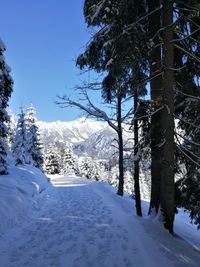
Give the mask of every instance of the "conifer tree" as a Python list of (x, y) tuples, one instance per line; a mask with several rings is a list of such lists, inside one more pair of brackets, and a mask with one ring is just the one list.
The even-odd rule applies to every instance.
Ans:
[[(161, 20), (161, 11), (159, 7), (161, 3), (160, 0), (153, 1), (149, 0), (148, 3), (148, 11), (153, 13), (149, 15), (148, 22), (148, 30), (149, 40), (151, 40), (151, 48), (149, 61), (150, 75), (152, 78), (150, 81), (151, 103), (151, 109), (154, 113), (151, 117), (151, 128), (150, 130), (151, 136), (150, 140), (151, 148), (151, 198), (149, 212), (150, 214), (154, 210), (156, 214), (159, 210), (160, 202), (160, 196), (161, 192), (160, 188), (161, 184), (161, 166), (160, 162), (161, 154), (161, 146), (160, 148), (161, 140), (161, 111), (162, 110), (158, 111), (162, 105), (162, 90), (163, 86), (161, 64), (162, 64), (161, 51), (161, 46), (155, 45), (159, 43), (160, 39), (158, 32), (160, 30), (162, 21)], [(158, 10), (154, 12), (157, 8)]]
[(184, 163), (186, 171), (182, 172), (180, 166), (178, 169), (179, 174), (183, 177), (176, 183), (177, 189), (176, 194), (177, 205), (186, 209), (190, 212), (191, 219), (200, 227), (200, 213), (198, 200), (200, 195), (199, 168), (200, 167), (199, 132), (199, 124), (200, 120), (199, 116), (200, 106), (200, 88), (199, 84), (200, 70), (200, 46), (199, 42), (200, 34), (199, 30), (200, 26), (200, 21), (199, 14), (200, 10), (198, 1), (181, 1), (176, 3), (176, 15), (178, 16), (179, 22), (178, 26), (175, 31), (175, 53), (176, 57), (175, 66), (176, 70), (175, 77), (175, 112), (179, 128), (176, 134), (176, 145), (178, 158), (183, 166)]
[(44, 165), (44, 169), (47, 174), (59, 174), (61, 170), (60, 170), (61, 168), (59, 167), (61, 167), (59, 163), (59, 158), (56, 152), (55, 151), (55, 147), (51, 145), (50, 145), (45, 152)]
[(36, 120), (35, 113), (36, 113), (35, 109), (32, 104), (31, 104), (26, 115), (26, 119), (27, 137), (27, 149), (29, 156), (29, 163), (38, 168), (42, 168), (43, 160), (42, 150), (42, 146), (40, 141), (40, 137), (38, 129), (38, 127), (36, 124)]
[(10, 73), (10, 69), (6, 63), (5, 60), (3, 53), (4, 53), (6, 49), (4, 44), (0, 38), (0, 175), (9, 173), (8, 172), (8, 168), (6, 158), (7, 154), (6, 149), (7, 143), (6, 145), (7, 129), (6, 123), (8, 122), (9, 118), (6, 109), (8, 105), (8, 101), (11, 95), (13, 88), (12, 89), (13, 84), (12, 77), (11, 79)]
[(163, 98), (162, 102), (163, 106), (162, 115), (162, 136), (163, 144), (161, 150), (161, 165), (162, 169), (161, 176), (161, 209), (164, 216), (164, 225), (172, 234), (173, 230), (173, 225), (175, 213), (175, 193), (174, 176), (175, 174), (174, 167), (174, 105), (173, 91), (174, 85), (174, 73), (173, 69), (174, 65), (174, 55), (173, 34), (173, 2), (166, 0), (164, 0), (162, 13), (163, 19), (163, 26), (165, 29), (163, 33), (163, 65), (164, 70), (163, 77)]
[[(147, 55), (146, 51), (147, 47), (146, 36), (145, 29), (139, 24), (134, 29), (129, 31), (128, 26), (135, 20), (145, 12), (144, 4), (143, 1), (102, 1), (98, 0), (90, 2), (86, 0), (84, 6), (84, 13), (88, 26), (100, 26), (100, 30), (96, 32), (96, 33), (87, 47), (85, 52), (78, 57), (77, 64), (80, 68), (87, 66), (99, 72), (104, 72), (108, 73), (103, 80), (103, 90), (102, 94), (105, 100), (109, 102), (117, 91), (121, 94), (117, 96), (123, 101), (131, 95), (134, 97), (134, 102), (135, 106), (140, 101), (140, 97), (146, 94), (145, 86), (145, 82), (141, 83), (140, 82), (145, 79), (146, 59), (145, 55)], [(135, 169), (134, 175), (136, 198), (136, 206), (137, 214), (141, 216), (141, 208), (139, 182), (139, 161), (137, 160), (133, 165)], [(137, 136), (138, 127), (137, 108), (134, 109), (134, 126), (135, 136)], [(135, 154), (137, 154), (138, 145), (137, 138), (135, 140)], [(120, 187), (121, 189), (123, 186), (123, 182)], [(120, 135), (118, 140), (121, 140)]]
[[(156, 212), (161, 208), (165, 227), (172, 233), (175, 209), (174, 200), (174, 174), (175, 170), (174, 153), (174, 112), (179, 115), (180, 124), (192, 125), (182, 115), (192, 113), (188, 108), (192, 109), (192, 104), (182, 103), (180, 97), (181, 93), (183, 98), (187, 98), (194, 83), (199, 83), (199, 23), (199, 0), (184, 1), (168, 1), (164, 0), (146, 1), (136, 0), (132, 1), (112, 0), (108, 1), (94, 0), (84, 0), (84, 14), (88, 26), (93, 27), (97, 30), (84, 53), (78, 57), (77, 64), (81, 69), (86, 66), (100, 73), (105, 73), (103, 81), (103, 97), (110, 102), (114, 91), (123, 85), (125, 95), (127, 95), (132, 81), (137, 73), (138, 67), (141, 78), (136, 79), (136, 84), (145, 85), (146, 80), (150, 82), (151, 96), (151, 112), (146, 116), (151, 117), (151, 134), (150, 138), (152, 162), (151, 168), (152, 182), (152, 189), (150, 209), (155, 208)], [(198, 149), (196, 149), (190, 144), (191, 154), (186, 153), (187, 147), (183, 149), (179, 144), (178, 149), (189, 159), (198, 166)], [(187, 129), (187, 136), (194, 144), (198, 139), (197, 128), (191, 132), (191, 127), (182, 126), (182, 129)], [(132, 90), (132, 94), (139, 95), (138, 91)], [(191, 168), (187, 167), (188, 171), (191, 177)], [(173, 89), (177, 90), (175, 99)], [(197, 153), (193, 161), (193, 152)], [(174, 98), (176, 106), (174, 110)], [(138, 120), (137, 116), (133, 119)]]
[(7, 128), (8, 126), (8, 134), (7, 139), (9, 148), (12, 149), (13, 144), (14, 142), (16, 127), (16, 123), (15, 116), (13, 114), (9, 114), (9, 119), (8, 124)]
[(66, 148), (68, 149), (65, 149), (63, 154), (62, 157), (62, 174), (72, 175), (76, 175), (77, 173), (76, 167), (75, 164), (75, 160), (73, 156), (72, 150), (70, 148)]
[(23, 108), (21, 108), (21, 111), (18, 116), (19, 116), (18, 122), (17, 124), (15, 136), (14, 141), (12, 148), (12, 151), (15, 162), (15, 165), (23, 165), (27, 163), (28, 156), (27, 145), (27, 138), (26, 140), (27, 134), (26, 129), (25, 118), (25, 114), (23, 110)]
[(90, 179), (98, 181), (100, 178), (99, 167), (97, 163), (95, 161), (88, 157), (85, 157), (82, 161), (80, 165), (79, 170), (80, 175), (86, 177), (88, 179)]

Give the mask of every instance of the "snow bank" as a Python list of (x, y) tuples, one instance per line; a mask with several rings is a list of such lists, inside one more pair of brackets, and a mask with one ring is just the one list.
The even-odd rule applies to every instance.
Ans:
[[(191, 220), (188, 212), (184, 212), (184, 209), (178, 209), (178, 212), (175, 217), (174, 227), (175, 235), (177, 238), (187, 241), (196, 251), (200, 252), (200, 230), (198, 230), (196, 225), (191, 223)], [(128, 193), (124, 193), (124, 197), (118, 196), (116, 193), (118, 189), (113, 187), (105, 182), (97, 182), (100, 183), (103, 190), (107, 193), (112, 194), (113, 199), (121, 206), (123, 210), (130, 214), (135, 214), (136, 216), (135, 209), (135, 201)], [(146, 219), (140, 222), (146, 225), (144, 226), (152, 232), (152, 229), (160, 235), (164, 235), (166, 240), (172, 239), (171, 237), (159, 221), (157, 216), (153, 219), (148, 215), (149, 205), (149, 201), (145, 200), (142, 200), (141, 205), (142, 203), (143, 218)]]
[(26, 219), (26, 214), (30, 205), (35, 203), (35, 197), (51, 184), (47, 181), (47, 177), (38, 169), (32, 166), (25, 165), (27, 166), (15, 167), (11, 167), (9, 170), (9, 175), (0, 175), (0, 201), (1, 205), (0, 206), (0, 236), (7, 229), (12, 227), (16, 224), (20, 223), (20, 221)]

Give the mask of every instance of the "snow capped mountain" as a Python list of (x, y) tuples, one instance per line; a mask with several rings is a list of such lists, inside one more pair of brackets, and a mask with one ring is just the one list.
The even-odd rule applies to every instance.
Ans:
[[(76, 120), (68, 122), (63, 122), (59, 121), (53, 122), (43, 122), (39, 121), (38, 124), (41, 136), (41, 140), (45, 146), (57, 142), (66, 144), (72, 147), (75, 154), (79, 155), (77, 156), (87, 155), (94, 158), (95, 157), (101, 159), (107, 159), (111, 157), (116, 151), (117, 142), (114, 140), (118, 138), (117, 137), (116, 132), (108, 126), (107, 122), (101, 122), (90, 119), (82, 118)], [(124, 132), (125, 136), (125, 140), (131, 135)]]
[(102, 159), (107, 159), (113, 155), (116, 151), (114, 145), (117, 146), (117, 144), (115, 140), (117, 136), (115, 132), (108, 126), (106, 126), (106, 127), (91, 135), (88, 139), (83, 142), (78, 143), (73, 145), (73, 149), (76, 154), (80, 156), (83, 154), (86, 154), (91, 157), (96, 157)]
[(98, 122), (93, 120), (84, 118), (81, 118), (76, 120), (68, 122), (57, 121), (55, 122), (46, 122), (38, 121), (38, 124), (42, 140), (44, 144), (46, 144), (50, 142), (66, 142), (70, 144), (74, 144), (82, 142), (86, 140), (93, 134), (101, 130), (106, 127), (106, 123), (102, 122)]

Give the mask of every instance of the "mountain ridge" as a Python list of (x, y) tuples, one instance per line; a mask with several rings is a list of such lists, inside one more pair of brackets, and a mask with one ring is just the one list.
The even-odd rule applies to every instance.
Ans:
[[(40, 133), (42, 143), (46, 146), (50, 144), (58, 142), (71, 146), (75, 154), (79, 156), (86, 154), (91, 157), (95, 157), (101, 159), (107, 159), (111, 157), (115, 154), (117, 150), (115, 146), (117, 145), (115, 139), (117, 139), (117, 135), (115, 131), (106, 123), (108, 122), (98, 121), (84, 117), (68, 122), (60, 121), (52, 122), (48, 122), (38, 121), (38, 125)], [(131, 135), (124, 132), (124, 138), (127, 139)]]

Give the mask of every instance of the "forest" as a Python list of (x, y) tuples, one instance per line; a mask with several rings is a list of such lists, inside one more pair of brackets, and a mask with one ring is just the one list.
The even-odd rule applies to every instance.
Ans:
[[(200, 20), (199, 13), (200, 9), (198, 1), (92, 1), (84, 1), (84, 16), (88, 27), (94, 29), (85, 51), (78, 56), (76, 64), (81, 70), (88, 71), (93, 70), (99, 74), (99, 79), (86, 84), (81, 85), (76, 88), (84, 101), (80, 103), (79, 99), (71, 99), (66, 95), (59, 97), (58, 104), (63, 107), (74, 106), (85, 112), (89, 116), (106, 121), (118, 134), (118, 157), (119, 175), (118, 194), (123, 195), (124, 174), (123, 161), (124, 157), (123, 130), (123, 124), (128, 124), (133, 131), (134, 139), (134, 157), (132, 165), (134, 170), (134, 183), (137, 215), (142, 216), (140, 191), (140, 160), (147, 155), (144, 147), (150, 146), (151, 168), (151, 194), (149, 214), (157, 214), (161, 209), (164, 225), (172, 234), (176, 207), (183, 207), (190, 211), (191, 218), (198, 226), (200, 222), (199, 203), (200, 195), (199, 172), (199, 118), (198, 114), (199, 104), (199, 83), (200, 65), (199, 34)], [(108, 115), (105, 111), (94, 105), (90, 99), (88, 90), (100, 90), (103, 99), (113, 110), (113, 116)], [(131, 98), (132, 106), (126, 113), (124, 106)]]
[[(125, 157), (129, 154), (134, 183), (134, 195), (136, 212), (138, 216), (142, 216), (140, 179), (141, 173), (141, 165), (146, 159), (150, 160), (150, 174), (151, 188), (149, 210), (149, 214), (153, 218), (160, 214), (164, 226), (170, 233), (174, 233), (174, 222), (177, 209), (181, 207), (188, 211), (192, 222), (200, 229), (200, 112), (200, 7), (199, 0), (147, 0), (85, 0), (83, 10), (86, 25), (91, 32), (91, 37), (83, 51), (76, 59), (76, 66), (83, 72), (95, 72), (98, 78), (74, 87), (74, 95), (70, 97), (66, 94), (57, 97), (56, 105), (66, 108), (76, 107), (87, 116), (97, 120), (106, 122), (116, 136), (117, 151), (118, 195), (123, 197), (124, 191)], [(7, 64), (4, 55), (6, 48), (2, 40), (0, 43), (0, 175), (7, 175), (9, 171), (8, 155), (12, 154), (15, 166), (27, 164), (43, 169), (44, 156), (34, 115), (34, 109), (31, 105), (26, 115), (21, 107), (18, 123), (13, 137), (9, 132), (10, 117), (7, 110), (13, 89), (13, 82), (10, 69)], [(107, 106), (106, 110), (98, 106), (91, 101), (90, 94), (95, 91), (99, 91), (100, 99)], [(128, 130), (132, 134), (133, 146), (127, 148), (124, 139), (124, 133)], [(70, 153), (70, 148), (63, 156), (63, 171)]]

